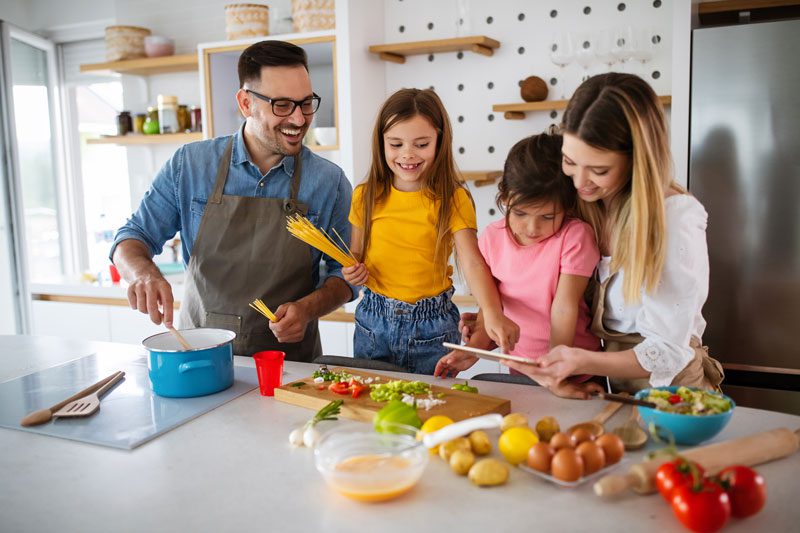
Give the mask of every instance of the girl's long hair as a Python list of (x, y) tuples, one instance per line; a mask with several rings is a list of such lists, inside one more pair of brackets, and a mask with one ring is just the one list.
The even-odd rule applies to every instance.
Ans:
[(401, 89), (390, 96), (380, 109), (372, 134), (372, 162), (367, 178), (359, 187), (363, 187), (363, 200), (364, 240), (362, 244), (362, 262), (369, 252), (374, 206), (386, 200), (391, 189), (393, 175), (386, 162), (384, 144), (384, 133), (398, 123), (420, 115), (428, 120), (437, 132), (435, 159), (423, 176), (422, 189), (431, 201), (438, 202), (437, 235), (434, 258), (434, 263), (442, 276), (446, 278), (449, 252), (454, 238), (450, 230), (453, 213), (453, 200), (457, 189), (465, 187), (455, 164), (452, 151), (452, 131), (449, 117), (438, 95), (431, 89)]
[(681, 192), (687, 192), (672, 179), (672, 164), (666, 123), (660, 102), (650, 85), (634, 74), (609, 73), (590, 77), (576, 90), (564, 113), (561, 133), (574, 135), (590, 146), (627, 155), (630, 159), (629, 180), (619, 197), (608, 205), (598, 202), (588, 202), (578, 199), (579, 216), (591, 224), (599, 241), (607, 238), (612, 255), (612, 272), (624, 270), (623, 294), (626, 302), (640, 302), (642, 288), (651, 293), (657, 286), (664, 266), (666, 248), (665, 193), (671, 188)]

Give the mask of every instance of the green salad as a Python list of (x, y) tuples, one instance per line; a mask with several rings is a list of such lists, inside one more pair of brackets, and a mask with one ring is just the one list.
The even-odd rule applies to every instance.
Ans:
[(709, 415), (722, 413), (728, 411), (732, 408), (731, 402), (721, 394), (716, 392), (698, 389), (692, 389), (685, 387), (679, 387), (675, 393), (665, 390), (651, 389), (645, 400), (656, 404), (657, 409), (673, 413), (693, 415)]

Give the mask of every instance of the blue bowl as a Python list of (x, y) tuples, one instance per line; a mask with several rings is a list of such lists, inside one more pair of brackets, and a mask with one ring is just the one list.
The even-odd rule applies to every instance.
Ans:
[[(688, 445), (696, 445), (715, 437), (729, 422), (736, 406), (734, 401), (729, 396), (722, 395), (731, 402), (731, 409), (725, 412), (711, 415), (696, 415), (672, 413), (642, 406), (638, 407), (640, 415), (647, 427), (651, 422), (658, 426), (665, 429), (671, 433), (677, 444)], [(636, 393), (635, 398), (644, 400), (651, 390), (665, 390), (675, 393), (679, 386), (668, 386), (641, 390)]]

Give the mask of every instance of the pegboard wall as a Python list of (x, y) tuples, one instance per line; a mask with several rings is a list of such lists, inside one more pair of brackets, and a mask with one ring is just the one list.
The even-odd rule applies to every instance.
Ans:
[[(549, 83), (548, 101), (569, 98), (584, 76), (614, 70), (634, 73), (646, 79), (659, 95), (670, 95), (671, 89), (672, 5), (670, 0), (496, 0), (491, 2), (476, 0), (385, 0), (385, 35), (387, 43), (441, 39), (472, 35), (485, 35), (500, 42), (501, 46), (489, 57), (470, 52), (409, 56), (404, 64), (386, 63), (386, 95), (404, 87), (434, 88), (447, 108), (454, 131), (454, 151), (459, 168), (465, 171), (480, 170), (501, 170), (508, 150), (521, 138), (543, 131), (551, 124), (560, 122), (563, 111), (527, 112), (525, 120), (505, 120), (502, 113), (492, 113), (492, 104), (522, 102), (518, 83), (529, 76), (537, 75)], [(560, 35), (568, 32), (576, 48), (589, 41), (591, 46), (598, 42), (604, 30), (616, 34), (631, 27), (641, 35), (649, 37), (651, 58), (644, 63), (635, 59), (609, 66), (597, 60), (586, 69), (574, 61), (563, 68), (551, 62), (551, 48)], [(500, 217), (495, 205), (496, 186), (477, 187), (469, 185), (477, 207), (479, 229)]]

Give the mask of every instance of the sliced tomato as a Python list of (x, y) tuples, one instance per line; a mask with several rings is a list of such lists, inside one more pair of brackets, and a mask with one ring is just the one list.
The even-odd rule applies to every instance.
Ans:
[(350, 386), (352, 393), (352, 398), (358, 398), (361, 393), (369, 389), (369, 387), (355, 380), (351, 380)]
[(682, 397), (676, 394), (672, 395), (668, 397), (668, 402), (671, 404), (675, 404), (679, 403), (683, 401)]
[(328, 389), (337, 394), (345, 395), (350, 393), (350, 384), (346, 382), (332, 382), (328, 387)]

